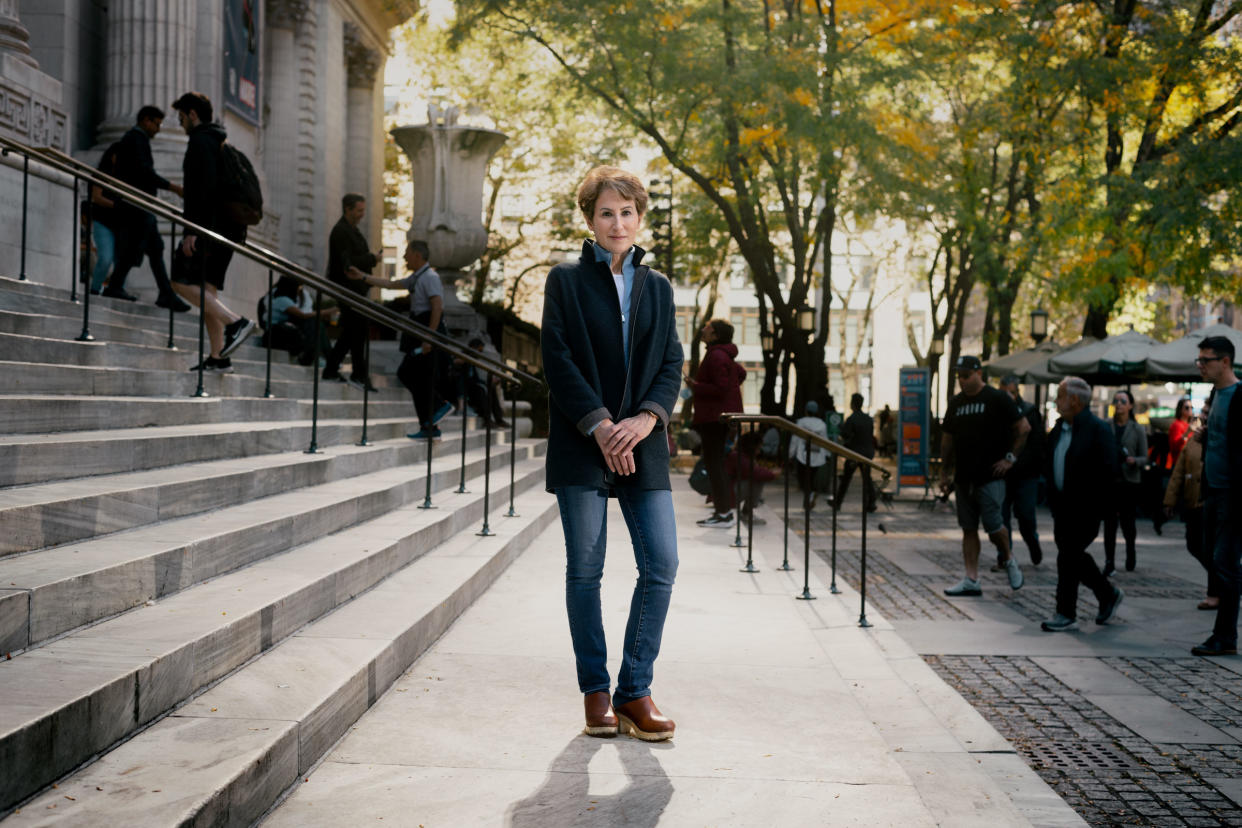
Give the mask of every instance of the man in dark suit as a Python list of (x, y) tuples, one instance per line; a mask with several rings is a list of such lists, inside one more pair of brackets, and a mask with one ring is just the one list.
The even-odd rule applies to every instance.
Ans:
[(1098, 534), (1105, 510), (1105, 496), (1116, 470), (1117, 460), (1112, 428), (1087, 410), (1091, 399), (1091, 386), (1079, 377), (1069, 377), (1059, 384), (1055, 405), (1062, 417), (1049, 436), (1046, 466), (1049, 505), (1053, 514), (1058, 576), (1055, 615), (1040, 625), (1044, 631), (1052, 632), (1076, 630), (1077, 597), (1080, 582), (1093, 591), (1099, 604), (1096, 624), (1105, 624), (1112, 618), (1123, 597), (1122, 590), (1112, 585), (1087, 550)]

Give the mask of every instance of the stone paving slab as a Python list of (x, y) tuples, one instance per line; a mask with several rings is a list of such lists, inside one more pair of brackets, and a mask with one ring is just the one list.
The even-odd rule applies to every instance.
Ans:
[[(780, 572), (780, 530), (774, 512), (756, 533), (756, 574), (738, 573), (746, 552), (728, 547), (732, 534), (696, 527), (698, 497), (676, 490), (681, 563), (653, 691), (660, 708), (679, 723), (673, 742), (653, 745), (625, 737), (601, 740), (584, 736), (563, 601), (563, 541), (559, 524), (551, 526), (425, 656), (419, 660), (264, 822), (277, 827), (392, 821), (412, 825), (968, 825), (1083, 824), (1026, 764), (994, 761), (993, 749), (1015, 758), (1014, 749), (932, 671), (879, 614), (869, 614), (873, 629), (858, 628), (858, 595), (847, 587), (839, 597), (828, 593), (817, 562), (809, 584), (817, 600), (799, 602), (803, 572)], [(602, 601), (610, 652), (616, 653), (625, 623), (633, 576), (627, 532), (614, 507), (609, 524), (610, 563), (605, 573)]]

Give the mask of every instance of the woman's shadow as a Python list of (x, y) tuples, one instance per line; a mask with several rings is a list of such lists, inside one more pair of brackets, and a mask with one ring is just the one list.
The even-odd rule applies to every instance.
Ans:
[[(580, 735), (571, 740), (551, 764), (541, 787), (530, 795), (512, 804), (506, 811), (506, 824), (515, 828), (545, 828), (550, 825), (565, 826), (625, 826), (634, 828), (655, 827), (673, 795), (673, 786), (657, 757), (657, 752), (672, 749), (671, 742), (647, 743), (625, 737), (602, 739)], [(626, 774), (626, 784), (619, 792), (607, 794), (591, 794), (589, 765), (596, 753), (605, 747), (616, 751)]]

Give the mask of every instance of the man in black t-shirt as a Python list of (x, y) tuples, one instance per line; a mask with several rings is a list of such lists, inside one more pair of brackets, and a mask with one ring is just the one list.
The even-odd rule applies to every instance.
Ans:
[[(947, 494), (955, 484), (958, 522), (964, 532), (962, 544), (965, 572), (963, 580), (944, 592), (951, 596), (981, 596), (978, 574), (978, 563), (981, 545), (978, 532), (980, 522), (998, 551), (999, 560), (1005, 566), (1011, 588), (1017, 591), (1023, 584), (1023, 574), (1011, 552), (1002, 514), (1005, 491), (1004, 475), (1013, 467), (1025, 444), (1030, 427), (1011, 396), (984, 383), (981, 361), (975, 356), (962, 356), (957, 360), (956, 371), (961, 392), (951, 399), (942, 426), (941, 451), (943, 460), (940, 487)], [(955, 469), (952, 486), (949, 477), (949, 468)]]

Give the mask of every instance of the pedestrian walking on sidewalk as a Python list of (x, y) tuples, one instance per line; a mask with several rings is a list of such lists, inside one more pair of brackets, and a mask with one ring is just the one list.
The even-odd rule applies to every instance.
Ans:
[(1237, 626), (1239, 610), (1239, 590), (1242, 585), (1242, 428), (1242, 404), (1235, 400), (1238, 380), (1234, 372), (1235, 348), (1228, 337), (1214, 336), (1202, 340), (1196, 364), (1204, 381), (1212, 383), (1214, 388), (1205, 439), (1203, 483), (1205, 538), (1220, 585), (1219, 601), (1213, 633), (1205, 642), (1192, 648), (1193, 655), (1231, 655), (1237, 653)]
[(1079, 583), (1093, 590), (1099, 605), (1096, 624), (1110, 621), (1125, 594), (1110, 583), (1087, 550), (1098, 534), (1107, 504), (1101, 495), (1113, 479), (1118, 465), (1113, 433), (1109, 425), (1088, 410), (1092, 392), (1090, 385), (1080, 378), (1071, 377), (1059, 383), (1055, 406), (1062, 417), (1049, 436), (1044, 475), (1049, 483), (1048, 498), (1054, 521), (1054, 540), (1057, 550), (1056, 614), (1040, 625), (1045, 632), (1075, 631)]
[(702, 526), (725, 528), (733, 526), (734, 518), (732, 507), (733, 494), (725, 470), (725, 449), (729, 427), (721, 418), (721, 414), (742, 411), (741, 385), (747, 371), (735, 361), (739, 349), (733, 342), (734, 327), (724, 319), (713, 319), (704, 324), (699, 337), (708, 348), (694, 379), (686, 376), (685, 381), (693, 394), (693, 428), (701, 437), (701, 455), (711, 486), (713, 513), (697, 523)]
[(1104, 575), (1111, 575), (1115, 570), (1116, 535), (1119, 524), (1125, 543), (1125, 569), (1132, 572), (1136, 565), (1136, 516), (1141, 493), (1142, 473), (1147, 461), (1147, 431), (1134, 420), (1134, 397), (1128, 390), (1119, 389), (1113, 399), (1114, 412), (1113, 424), (1116, 449), (1119, 453), (1116, 477), (1106, 489), (1110, 497), (1108, 509), (1105, 514), (1104, 533), (1105, 562)]
[[(577, 202), (595, 241), (585, 241), (580, 260), (555, 266), (546, 279), (541, 348), (550, 401), (546, 486), (556, 495), (566, 543), (566, 605), (580, 691), (584, 697), (587, 735), (608, 737), (621, 731), (649, 742), (673, 737), (675, 723), (662, 714), (651, 699), (651, 684), (678, 563), (675, 520), (669, 474), (668, 421), (681, 385), (682, 348), (676, 336), (676, 307), (668, 278), (640, 262), (645, 251), (634, 244), (648, 204), (648, 194), (637, 176), (612, 166), (591, 169), (577, 192)], [(610, 684), (599, 592), (605, 559), (608, 499), (616, 498), (629, 531), (638, 569), (615, 690)]]
[(1038, 534), (1036, 511), (1039, 477), (1046, 437), (1044, 419), (1034, 404), (1028, 402), (1021, 397), (1019, 377), (1011, 374), (1003, 378), (999, 387), (1011, 396), (1030, 426), (1026, 442), (1014, 465), (1005, 476), (1006, 491), (1002, 511), (1010, 547), (1013, 548), (1012, 518), (1016, 515), (1020, 534), (1029, 551), (1032, 564), (1039, 565), (1043, 557)]
[[(828, 451), (817, 445), (808, 445), (808, 441), (797, 435), (793, 435), (789, 441), (788, 457), (795, 462), (796, 475), (804, 496), (804, 508), (809, 510), (814, 508), (817, 500), (816, 479), (819, 471), (828, 461)], [(827, 438), (827, 427), (824, 419), (819, 416), (818, 404), (813, 401), (809, 401), (805, 404), (804, 415), (795, 422), (797, 426), (821, 437)]]
[(1199, 603), (1197, 609), (1214, 611), (1219, 605), (1220, 583), (1212, 564), (1212, 556), (1205, 544), (1203, 513), (1202, 481), (1205, 426), (1211, 407), (1205, 404), (1201, 420), (1191, 420), (1186, 433), (1188, 439), (1179, 441), (1179, 452), (1163, 500), (1166, 518), (1170, 518), (1179, 511), (1185, 526), (1187, 551), (1205, 568), (1208, 580), (1206, 598)]
[[(840, 436), (842, 445), (861, 455), (870, 459), (875, 455), (874, 423), (871, 417), (862, 411), (864, 399), (861, 393), (855, 393), (851, 396), (850, 405), (852, 412), (841, 427)], [(846, 495), (853, 475), (858, 466), (854, 460), (846, 460), (844, 467), (833, 501), (833, 510), (838, 510)], [(869, 474), (864, 474), (864, 508), (869, 512), (875, 512), (877, 497), (876, 490)]]
[[(941, 446), (942, 465), (940, 489), (946, 496), (955, 486), (958, 523), (964, 532), (962, 544), (965, 576), (957, 585), (943, 590), (948, 596), (978, 596), (983, 593), (977, 576), (981, 545), (978, 530), (980, 522), (998, 552), (998, 558), (1005, 567), (1011, 588), (1017, 590), (1023, 586), (1023, 575), (1010, 549), (1002, 513), (1005, 490), (1004, 476), (1012, 469), (1024, 447), (1030, 427), (1012, 398), (1001, 390), (987, 385), (983, 378), (981, 361), (975, 356), (960, 356), (956, 364), (957, 379), (961, 391), (950, 400), (942, 425)], [(951, 486), (949, 468), (955, 469)]]

